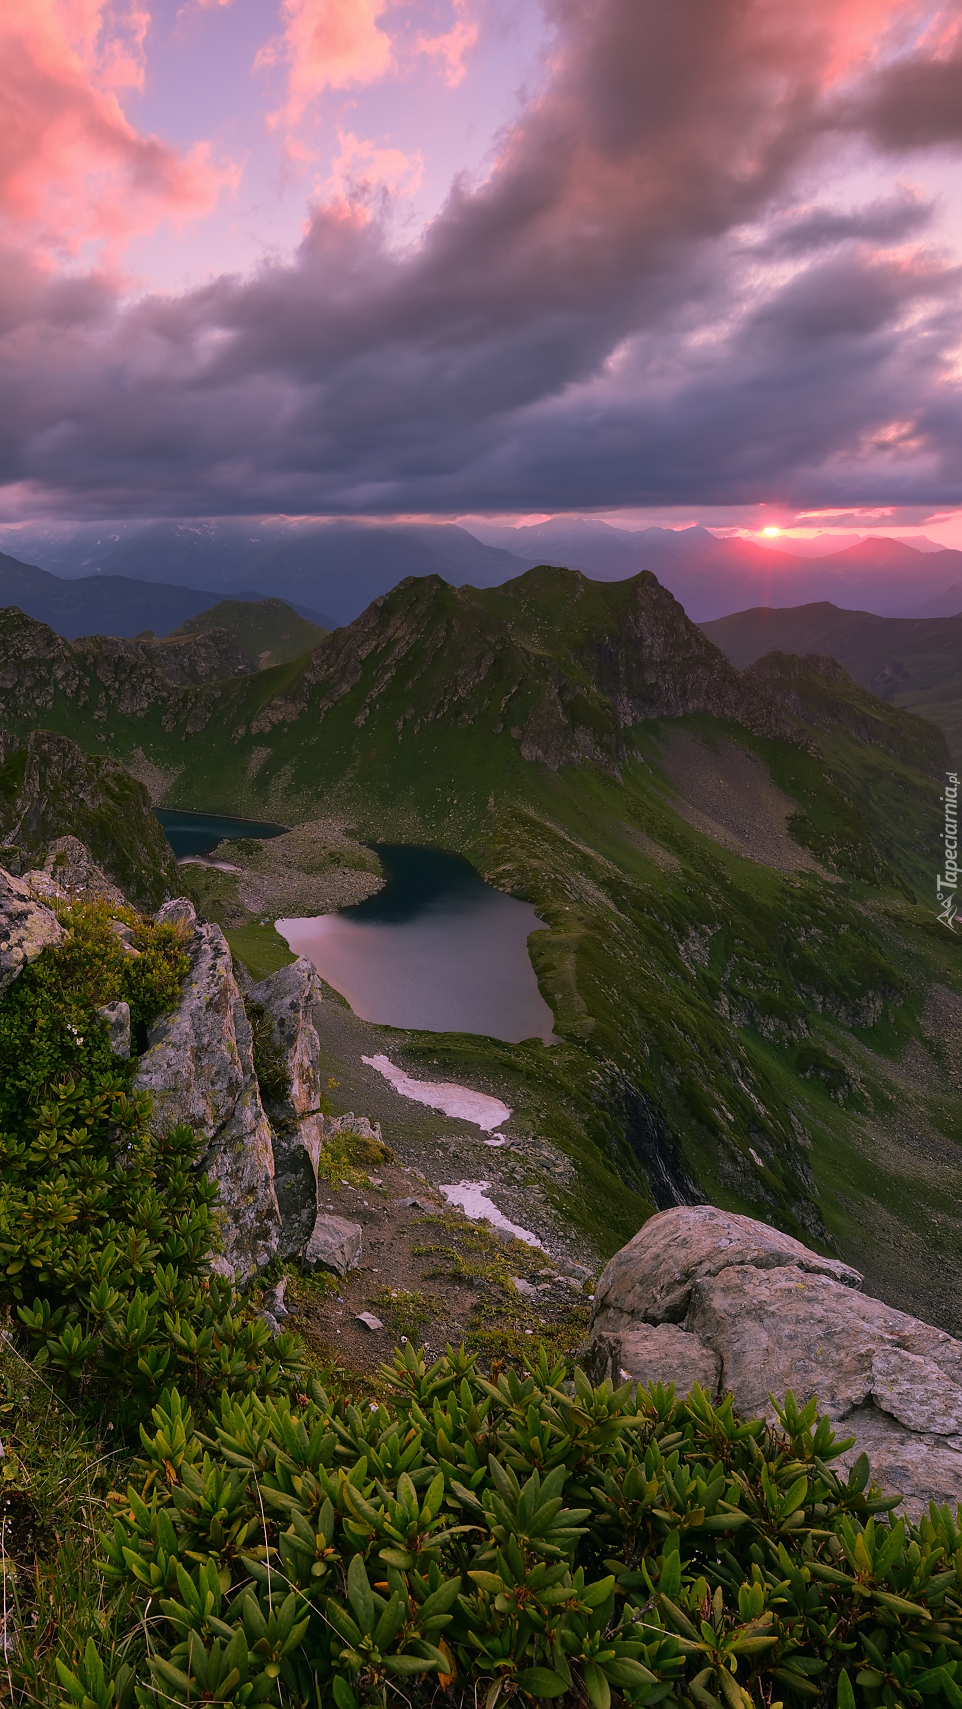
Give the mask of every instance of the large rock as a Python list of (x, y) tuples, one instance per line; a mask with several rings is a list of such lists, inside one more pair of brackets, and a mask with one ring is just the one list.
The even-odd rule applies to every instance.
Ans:
[(622, 1380), (624, 1372), (647, 1386), (654, 1378), (688, 1393), (695, 1379), (718, 1395), (730, 1391), (741, 1414), (774, 1417), (771, 1396), (780, 1401), (790, 1388), (801, 1403), (816, 1395), (823, 1410), (857, 1441), (843, 1465), (863, 1450), (869, 1453), (875, 1478), (888, 1490), (901, 1492), (909, 1512), (916, 1515), (932, 1499), (954, 1505), (962, 1500), (962, 1342), (860, 1292), (860, 1274), (751, 1219), (705, 1206), (672, 1208), (657, 1215), (610, 1262), (599, 1281), (585, 1361), (592, 1374)]
[(178, 921), (190, 936), (186, 946), (191, 961), (178, 1007), (155, 1022), (133, 1086), (151, 1092), (154, 1102), (152, 1124), (160, 1131), (185, 1122), (208, 1140), (201, 1166), (220, 1189), (225, 1267), (241, 1283), (276, 1256), (280, 1235), (280, 1219), (275, 1191), (272, 1137), (254, 1073), (251, 1031), (222, 930), (215, 924), (197, 922), (192, 905), (182, 898), (159, 911), (158, 920)]
[(62, 929), (53, 911), (37, 899), (29, 884), (0, 868), (0, 998), (6, 992), (26, 966), (37, 958), (45, 947), (60, 944), (63, 936)]
[(359, 1265), (362, 1251), (362, 1229), (360, 1225), (347, 1219), (321, 1213), (317, 1217), (304, 1256), (307, 1264), (331, 1270), (342, 1276)]
[(693, 1286), (701, 1278), (715, 1276), (736, 1262), (763, 1271), (793, 1264), (804, 1272), (825, 1275), (850, 1287), (861, 1288), (861, 1274), (838, 1261), (816, 1254), (797, 1240), (751, 1218), (706, 1206), (692, 1207), (692, 1215), (679, 1218), (672, 1209), (651, 1218), (631, 1241), (611, 1258), (596, 1287), (593, 1323), (601, 1331), (617, 1330), (639, 1319), (650, 1323), (681, 1322), (688, 1312)]
[(314, 1022), (315, 1005), (322, 1000), (323, 986), (312, 963), (302, 957), (251, 988), (247, 1000), (264, 1014), (286, 1077), (286, 1087), (261, 1094), (274, 1132), (275, 1189), (282, 1222), (279, 1249), (281, 1257), (304, 1256), (310, 1263), (323, 1261), (311, 1256), (312, 1242), (316, 1249), (320, 1205), (317, 1176), (320, 1156), (325, 1144), (342, 1131), (381, 1144), (381, 1127), (351, 1113), (332, 1119), (322, 1109), (327, 1078), (320, 1065), (321, 1046)]
[(287, 1090), (263, 1097), (274, 1131), (275, 1189), (282, 1222), (279, 1251), (284, 1258), (304, 1253), (318, 1217), (317, 1168), (326, 1130), (321, 1105), (320, 1041), (313, 1021), (313, 1011), (323, 992), (314, 964), (302, 957), (256, 985), (249, 995), (250, 1002), (260, 1007), (271, 1027), (274, 1041), (286, 1074)]

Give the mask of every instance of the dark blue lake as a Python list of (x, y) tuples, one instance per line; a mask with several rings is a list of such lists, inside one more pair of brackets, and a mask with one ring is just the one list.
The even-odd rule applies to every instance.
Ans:
[(530, 1037), (552, 1037), (553, 1017), (540, 992), (528, 952), (528, 935), (545, 927), (532, 905), (495, 890), (458, 854), (426, 847), (377, 843), (374, 847), (388, 880), (382, 890), (358, 904), (326, 915), (276, 921), (276, 927), (294, 953), (309, 957), (325, 980), (347, 999), (355, 1013), (366, 1020), (407, 1029), (478, 1033), (515, 1042)]
[(205, 813), (178, 811), (156, 808), (155, 814), (177, 858), (181, 859), (188, 856), (208, 856), (220, 841), (242, 838), (270, 838), (282, 833), (287, 827), (269, 822), (247, 820)]

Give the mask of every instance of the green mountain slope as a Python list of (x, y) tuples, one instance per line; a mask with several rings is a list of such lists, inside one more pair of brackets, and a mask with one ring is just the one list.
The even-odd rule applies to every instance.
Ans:
[(784, 610), (756, 607), (699, 626), (739, 669), (747, 666), (772, 649), (800, 655), (819, 654), (832, 656), (856, 682), (881, 698), (935, 722), (943, 729), (956, 762), (962, 757), (962, 615), (916, 619), (897, 619), (841, 609), (825, 601)]
[(312, 650), (326, 637), (329, 631), (299, 616), (293, 608), (279, 599), (264, 599), (257, 602), (227, 599), (219, 602), (181, 624), (167, 635), (166, 642), (174, 642), (213, 629), (226, 630), (255, 666), (261, 669), (291, 661)]
[[(531, 936), (530, 951), (560, 1042), (513, 1045), (467, 1036), (397, 1034), (397, 1049), (410, 1071), (477, 1084), (505, 1096), (531, 1134), (557, 1143), (576, 1165), (575, 1185), (550, 1189), (558, 1212), (577, 1223), (600, 1254), (620, 1244), (656, 1206), (704, 1197), (763, 1218), (837, 1250), (865, 1270), (874, 1293), (956, 1328), (962, 1275), (962, 1125), (952, 1079), (962, 1027), (962, 986), (955, 938), (936, 922), (932, 902), (944, 752), (938, 731), (866, 694), (832, 668), (776, 658), (740, 674), (649, 574), (618, 584), (591, 583), (575, 572), (539, 569), (495, 590), (452, 589), (437, 578), (408, 580), (304, 659), (227, 681), (135, 692), (130, 680), (105, 682), (100, 662), (40, 630), (8, 632), (0, 683), (0, 724), (42, 722), (109, 749), (165, 790), (165, 804), (306, 822), (325, 813), (363, 838), (430, 842), (464, 851), (491, 882), (533, 902), (550, 929)], [(331, 1061), (347, 1099), (355, 1064)]]

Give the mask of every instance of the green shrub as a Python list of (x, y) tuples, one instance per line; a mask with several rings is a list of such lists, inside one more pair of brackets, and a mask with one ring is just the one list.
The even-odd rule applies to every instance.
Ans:
[(111, 1681), (92, 1645), (76, 1668), (60, 1670), (66, 1701), (110, 1706), (128, 1696), (144, 1709), (199, 1701), (301, 1708), (432, 1701), (440, 1681), (458, 1704), (563, 1699), (568, 1705), (679, 1705), (683, 1709), (758, 1709), (762, 1705), (960, 1705), (962, 1672), (962, 1534), (959, 1517), (934, 1507), (917, 1528), (887, 1518), (893, 1504), (871, 1494), (864, 1456), (845, 1480), (830, 1469), (843, 1447), (812, 1402), (802, 1411), (789, 1394), (775, 1429), (734, 1417), (729, 1400), (715, 1409), (699, 1388), (684, 1402), (658, 1385), (649, 1393), (591, 1385), (540, 1355), (526, 1377), (509, 1371), (489, 1382), (462, 1352), (429, 1366), (410, 1349), (382, 1372), (394, 1401), (362, 1408), (331, 1399), (316, 1385), (301, 1400), (222, 1397), (199, 1433), (177, 1392), (165, 1393), (142, 1437), (144, 1455), (105, 1547), (104, 1569), (121, 1598), (139, 1597), (152, 1611), (145, 1639)]
[(290, 1096), (290, 1081), (286, 1054), (276, 1041), (271, 1020), (263, 1005), (248, 998), (244, 999), (245, 1010), (252, 1032), (252, 1049), (254, 1070), (257, 1077), (262, 1097), (270, 1102), (282, 1102)]
[[(129, 909), (111, 908), (102, 903), (77, 903), (56, 908), (66, 934), (60, 946), (49, 948), (21, 974), (0, 1003), (0, 1130), (28, 1134), (48, 1089), (69, 1079), (81, 1084), (86, 1077), (117, 1066), (110, 1051), (107, 1026), (95, 1011), (110, 1002), (125, 1000), (130, 1004), (132, 1033), (139, 1048), (145, 1047), (147, 1029), (157, 1016), (176, 1002), (180, 983), (189, 966), (178, 925), (158, 925)], [(116, 917), (129, 926), (137, 956), (129, 955), (110, 925)]]
[(55, 1088), (26, 1135), (0, 1135), (0, 1296), (14, 1303), (34, 1361), (54, 1388), (76, 1406), (107, 1414), (122, 1430), (140, 1421), (165, 1385), (176, 1380), (191, 1394), (214, 1388), (243, 1392), (257, 1385), (269, 1391), (282, 1379), (282, 1360), (295, 1358), (294, 1338), (285, 1337), (276, 1357), (265, 1325), (233, 1315), (231, 1285), (207, 1272), (216, 1241), (212, 1211), (218, 1189), (194, 1169), (200, 1146), (194, 1131), (181, 1125), (160, 1138), (149, 1131), (150, 1097), (128, 1092), (117, 1070)]
[[(218, 1241), (213, 1211), (218, 1189), (197, 1168), (203, 1142), (186, 1126), (159, 1136), (150, 1131), (151, 1098), (130, 1089), (134, 1063), (119, 1062), (110, 1052), (106, 1024), (95, 1012), (100, 1005), (123, 998), (130, 1004), (133, 1033), (143, 1035), (156, 1016), (175, 1002), (188, 962), (179, 925), (158, 925), (134, 912), (101, 904), (76, 904), (59, 909), (66, 936), (24, 971), (0, 1004), (0, 1302), (16, 1313), (32, 1360), (52, 1389), (74, 1407), (124, 1434), (145, 1418), (164, 1387), (175, 1381), (191, 1397), (211, 1391), (271, 1393), (298, 1369), (297, 1342), (289, 1335), (272, 1344), (268, 1328), (236, 1302), (231, 1285), (209, 1271)], [(136, 956), (129, 955), (110, 923), (118, 917), (129, 929)]]

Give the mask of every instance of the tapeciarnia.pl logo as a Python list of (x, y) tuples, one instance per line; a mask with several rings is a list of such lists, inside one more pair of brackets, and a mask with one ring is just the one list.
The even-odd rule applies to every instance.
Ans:
[(943, 870), (936, 878), (938, 908), (937, 917), (948, 929), (954, 931), (958, 912), (955, 899), (958, 886), (958, 775), (949, 771), (942, 798), (944, 806), (944, 830), (942, 835), (944, 843)]

